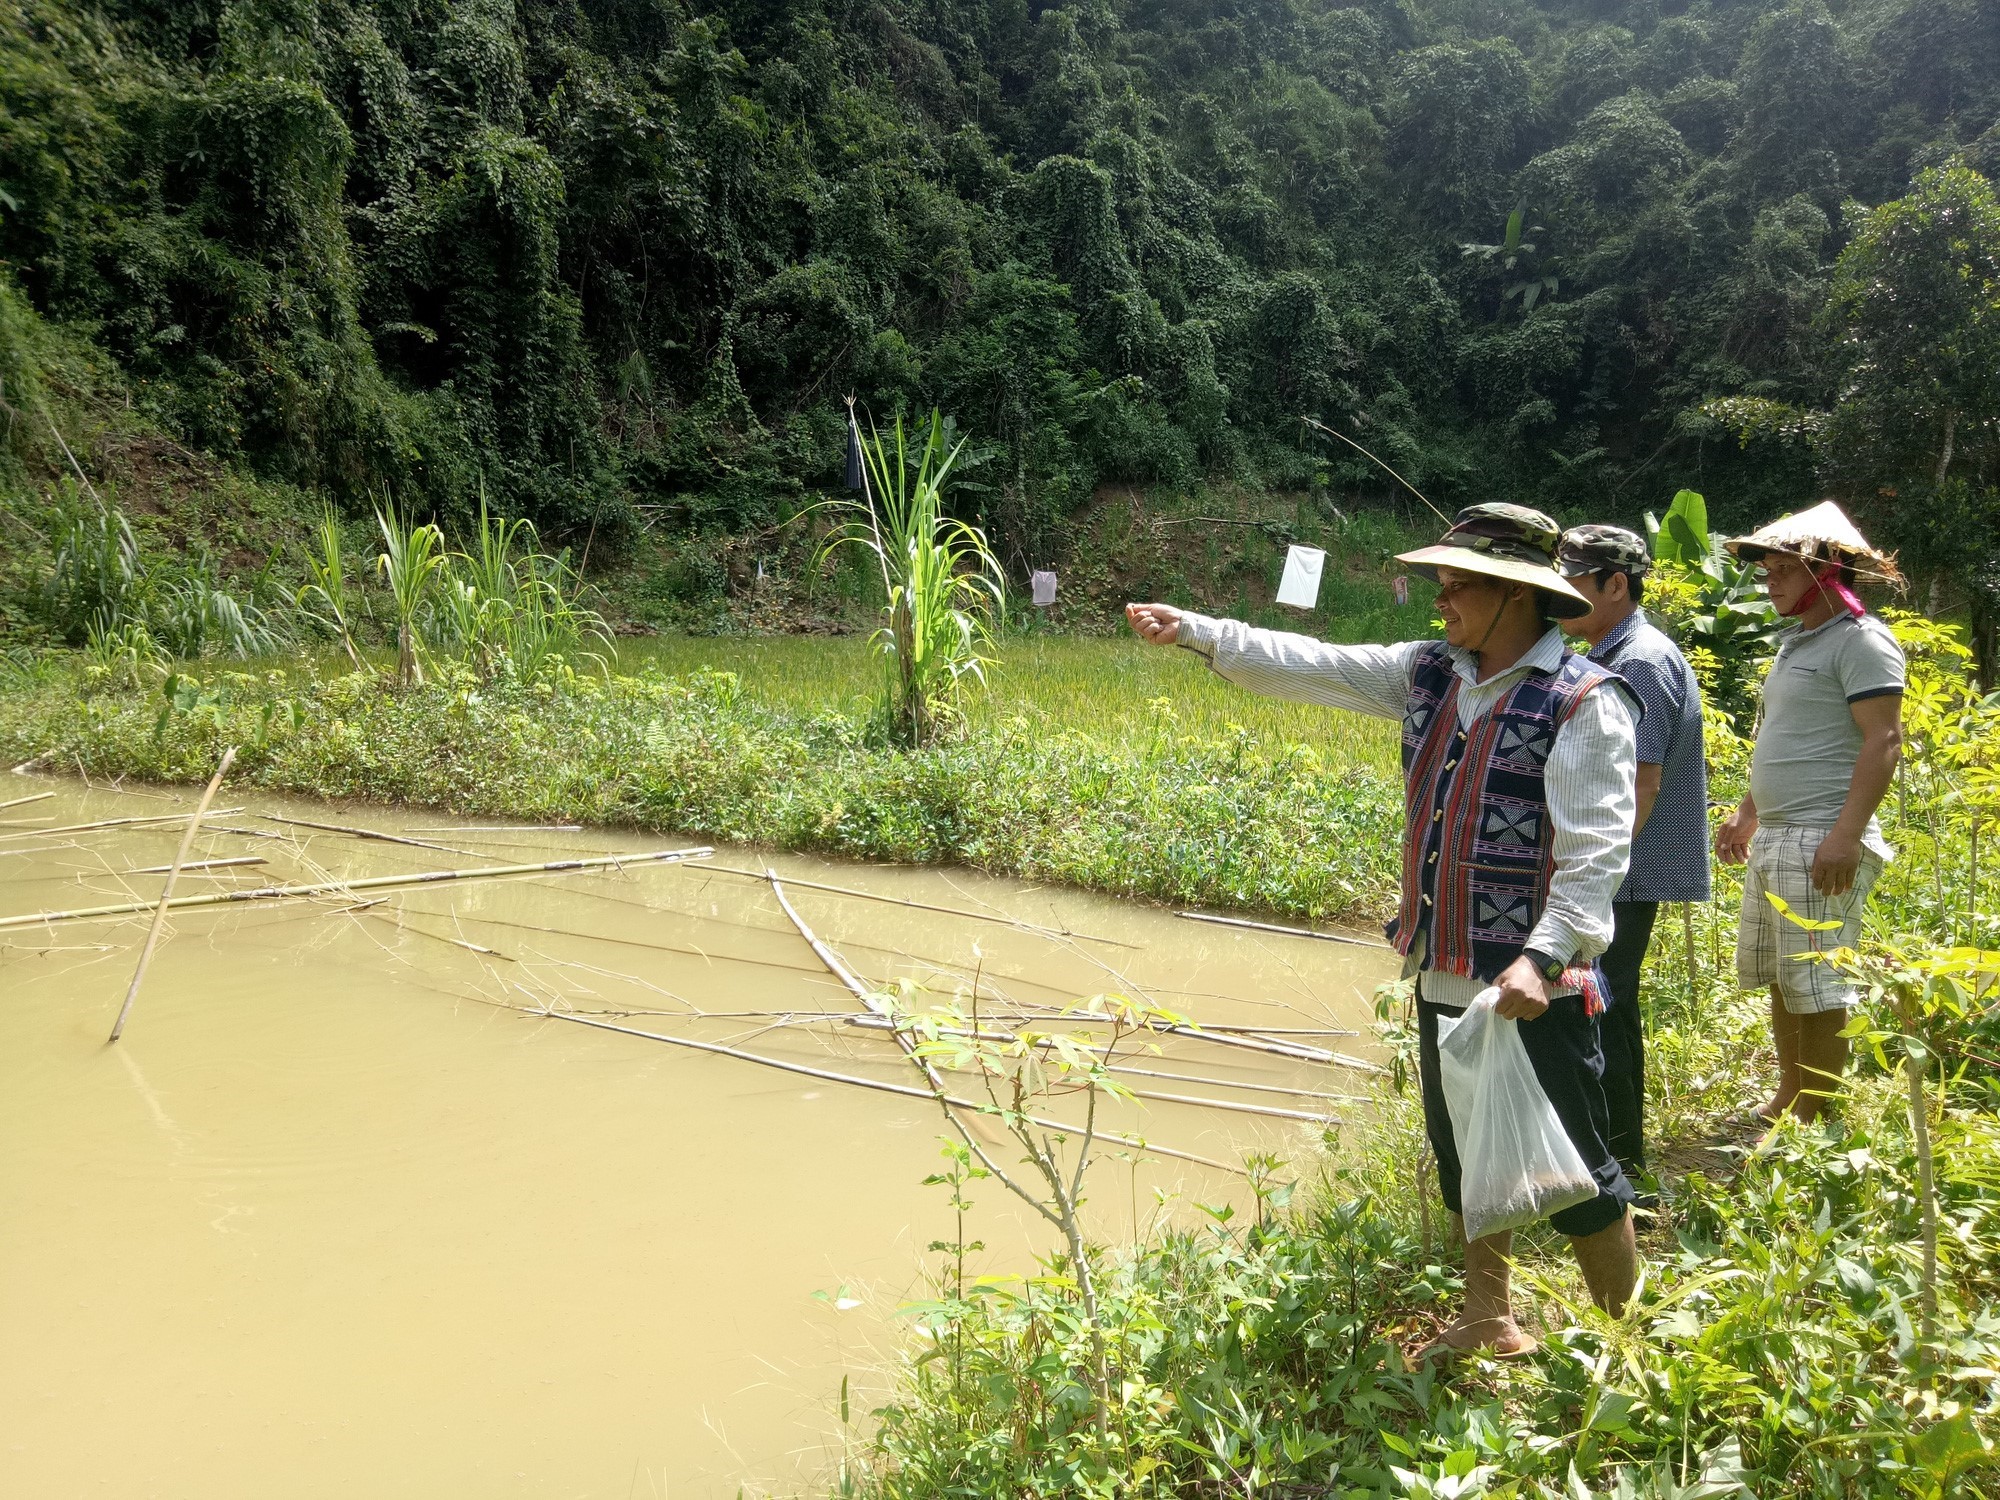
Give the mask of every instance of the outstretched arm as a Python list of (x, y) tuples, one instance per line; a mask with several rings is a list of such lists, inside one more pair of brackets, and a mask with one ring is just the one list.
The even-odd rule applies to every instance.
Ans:
[(1217, 619), (1158, 603), (1127, 604), (1127, 620), (1142, 639), (1157, 645), (1178, 645), (1205, 658), (1217, 673), (1251, 692), (1390, 718), (1401, 718), (1407, 705), (1413, 663), (1422, 643), (1342, 646), (1291, 633), (1259, 629), (1238, 621)]

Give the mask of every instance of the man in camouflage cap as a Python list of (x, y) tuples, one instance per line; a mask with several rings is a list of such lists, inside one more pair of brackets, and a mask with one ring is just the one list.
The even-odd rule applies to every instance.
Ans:
[[(1599, 1188), (1594, 1198), (1551, 1215), (1551, 1224), (1570, 1237), (1594, 1299), (1616, 1314), (1631, 1297), (1636, 1265), (1629, 1206), (1633, 1192), (1609, 1146), (1598, 1022), (1606, 990), (1595, 960), (1612, 936), (1611, 898), (1625, 872), (1634, 811), (1636, 705), (1616, 676), (1569, 651), (1557, 623), (1587, 614), (1590, 603), (1554, 565), (1559, 529), (1547, 515), (1515, 505), (1487, 504), (1464, 509), (1437, 545), (1400, 555), (1413, 571), (1435, 580), (1446, 640), (1346, 647), (1153, 603), (1127, 605), (1128, 620), (1142, 639), (1194, 651), (1219, 674), (1254, 691), (1401, 721), (1406, 789), (1400, 909), (1387, 930), (1416, 986), (1423, 1104), (1443, 1196), (1462, 1233), (1461, 1158), (1443, 1093), (1438, 1048), (1440, 1018), (1457, 1015), (1487, 986), (1498, 990), (1497, 1014), (1520, 1020), (1519, 1035), (1539, 1082)], [(1433, 1346), (1434, 1352), (1485, 1347), (1505, 1356), (1534, 1347), (1510, 1310), (1510, 1235), (1500, 1232), (1466, 1245), (1466, 1306)]]
[(1612, 1146), (1626, 1174), (1640, 1187), (1639, 1206), (1656, 1207), (1657, 1199), (1644, 1182), (1644, 1031), (1639, 1000), (1640, 975), (1661, 902), (1710, 899), (1702, 700), (1695, 675), (1673, 641), (1650, 623), (1641, 608), (1652, 557), (1644, 538), (1621, 527), (1592, 524), (1566, 531), (1558, 548), (1559, 568), (1592, 605), (1589, 613), (1568, 623), (1570, 631), (1590, 642), (1589, 660), (1620, 673), (1645, 708), (1637, 729), (1637, 800), (1630, 870), (1613, 899), (1614, 935), (1601, 961), (1611, 995), (1601, 1022)]

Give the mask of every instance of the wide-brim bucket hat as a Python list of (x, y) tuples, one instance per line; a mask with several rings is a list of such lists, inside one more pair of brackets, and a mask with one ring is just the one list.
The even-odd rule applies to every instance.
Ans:
[(1870, 545), (1836, 502), (1826, 500), (1795, 514), (1786, 515), (1745, 536), (1726, 540), (1724, 549), (1745, 562), (1754, 562), (1774, 551), (1812, 560), (1833, 559), (1854, 566), (1859, 573), (1893, 583), (1901, 580), (1893, 557)]
[(1589, 613), (1593, 606), (1558, 570), (1555, 557), (1562, 530), (1552, 518), (1531, 508), (1502, 503), (1485, 503), (1461, 509), (1445, 536), (1434, 545), (1397, 556), (1422, 576), (1435, 581), (1442, 566), (1533, 587), (1548, 596), (1550, 614), (1561, 620), (1575, 619)]

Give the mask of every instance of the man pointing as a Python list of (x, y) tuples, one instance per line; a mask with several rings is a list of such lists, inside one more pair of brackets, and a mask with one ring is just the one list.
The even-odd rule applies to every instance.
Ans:
[[(1463, 510), (1440, 543), (1398, 558), (1437, 583), (1436, 606), (1446, 625), (1446, 640), (1344, 647), (1151, 603), (1127, 605), (1127, 619), (1142, 639), (1202, 655), (1217, 673), (1255, 692), (1401, 720), (1406, 809), (1400, 909), (1388, 932), (1417, 983), (1422, 1100), (1443, 1196), (1461, 1232), (1459, 1151), (1443, 1095), (1438, 1053), (1438, 1018), (1460, 1013), (1483, 987), (1498, 985), (1500, 1015), (1514, 1018), (1539, 1082), (1600, 1189), (1595, 1198), (1550, 1216), (1553, 1226), (1569, 1236), (1595, 1301), (1617, 1314), (1631, 1296), (1635, 1273), (1629, 1186), (1609, 1145), (1598, 1023), (1606, 991), (1594, 961), (1612, 937), (1612, 897), (1626, 871), (1635, 806), (1635, 702), (1614, 674), (1568, 651), (1555, 621), (1583, 616), (1591, 606), (1553, 566), (1559, 530), (1547, 516), (1521, 507), (1488, 503)], [(1509, 1235), (1502, 1232), (1466, 1245), (1466, 1307), (1439, 1337), (1443, 1346), (1513, 1355), (1535, 1347), (1512, 1316)]]

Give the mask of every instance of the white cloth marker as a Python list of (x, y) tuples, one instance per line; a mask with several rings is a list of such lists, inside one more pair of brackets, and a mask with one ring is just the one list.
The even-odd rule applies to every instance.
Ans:
[(1317, 601), (1325, 555), (1322, 549), (1294, 545), (1289, 548), (1282, 577), (1276, 598), (1277, 603), (1305, 609), (1312, 609)]
[(1399, 606), (1407, 606), (1409, 593), (1409, 581), (1407, 575), (1396, 575), (1392, 581), (1392, 586), (1395, 603)]
[(1057, 575), (1052, 571), (1033, 571), (1031, 575), (1032, 603), (1039, 608), (1054, 605), (1057, 589)]

